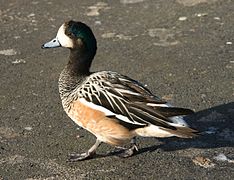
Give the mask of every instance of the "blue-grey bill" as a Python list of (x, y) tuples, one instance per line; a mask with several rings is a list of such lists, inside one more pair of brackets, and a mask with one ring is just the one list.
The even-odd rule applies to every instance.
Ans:
[(61, 45), (59, 42), (57, 37), (48, 42), (42, 45), (41, 48), (54, 48), (62, 46)]

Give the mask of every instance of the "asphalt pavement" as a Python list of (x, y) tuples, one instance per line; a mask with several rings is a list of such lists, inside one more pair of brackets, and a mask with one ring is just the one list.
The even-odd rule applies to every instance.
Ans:
[[(29, 180), (76, 179), (177, 179), (234, 179), (234, 27), (234, 0), (118, 0), (114, 1), (74, 0), (0, 0), (0, 132), (0, 180), (12, 180), (25, 179)], [(58, 77), (66, 63), (69, 50), (62, 48), (44, 50), (40, 48), (42, 44), (55, 37), (58, 29), (63, 22), (71, 19), (84, 22), (92, 28), (98, 42), (98, 51), (92, 66), (92, 71), (107, 70), (115, 71), (129, 76), (144, 83), (157, 95), (177, 106), (191, 108), (197, 112), (186, 118), (189, 124), (200, 131), (202, 135), (198, 138), (186, 140), (177, 138), (158, 139), (154, 138), (138, 138), (139, 150), (135, 156), (125, 159), (121, 159), (113, 153), (114, 148), (108, 145), (102, 145), (98, 150), (98, 155), (93, 159), (72, 163), (67, 162), (67, 155), (72, 152), (82, 152), (88, 149), (95, 141), (95, 137), (73, 123), (67, 116), (62, 108), (58, 92)]]

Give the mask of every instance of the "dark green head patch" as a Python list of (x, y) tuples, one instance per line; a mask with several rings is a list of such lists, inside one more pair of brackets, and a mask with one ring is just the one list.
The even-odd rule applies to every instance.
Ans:
[(70, 21), (66, 23), (66, 28), (65, 33), (70, 37), (73, 39), (78, 39), (78, 38), (82, 40), (84, 44), (85, 44), (90, 51), (96, 51), (96, 40), (94, 35), (91, 29), (85, 24), (81, 22)]

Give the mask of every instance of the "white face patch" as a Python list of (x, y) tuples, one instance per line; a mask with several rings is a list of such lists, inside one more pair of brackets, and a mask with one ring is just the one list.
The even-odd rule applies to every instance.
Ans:
[(65, 25), (63, 24), (59, 29), (57, 34), (57, 38), (62, 47), (73, 48), (73, 43), (72, 39), (68, 37), (65, 33)]

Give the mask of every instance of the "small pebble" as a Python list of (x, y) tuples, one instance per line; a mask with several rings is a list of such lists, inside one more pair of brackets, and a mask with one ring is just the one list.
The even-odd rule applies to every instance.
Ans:
[(208, 158), (200, 156), (198, 156), (193, 159), (192, 160), (196, 166), (197, 165), (198, 165), (205, 168), (210, 168), (215, 166), (215, 164)]
[(220, 20), (220, 17), (214, 17), (214, 20)]
[(33, 128), (29, 126), (24, 128), (24, 129), (28, 131), (31, 131), (32, 129)]
[(97, 25), (101, 25), (101, 21), (95, 21), (96, 26)]
[(209, 15), (206, 13), (197, 13), (196, 16), (199, 17), (203, 17)]
[(183, 16), (181, 17), (179, 17), (180, 22), (181, 21), (183, 21), (187, 20), (187, 17)]

